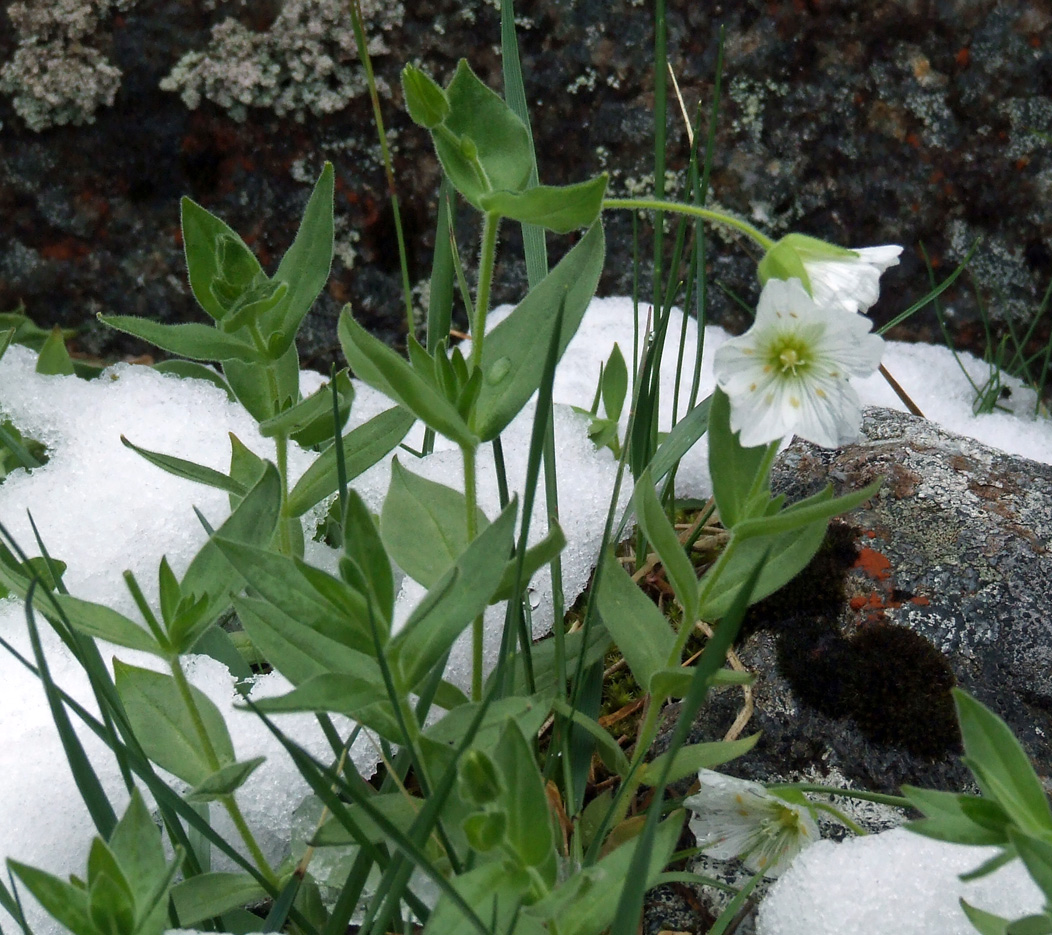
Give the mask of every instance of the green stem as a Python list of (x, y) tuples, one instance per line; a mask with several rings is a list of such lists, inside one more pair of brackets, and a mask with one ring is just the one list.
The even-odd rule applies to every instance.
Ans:
[[(463, 447), (462, 451), (464, 470), (467, 539), (470, 544), (478, 535), (477, 510), (477, 493), (476, 452), (473, 448)], [(472, 623), (472, 671), (471, 696), (473, 701), (482, 701), (482, 680), (484, 617), (481, 613)]]
[[(190, 686), (177, 655), (169, 659), (170, 670), (193, 726), (210, 769), (215, 772), (221, 768), (221, 764), (198, 707), (193, 697)], [(254, 837), (234, 797), (231, 793), (221, 797), (220, 801), (226, 810), (258, 868), (268, 882), (277, 887), (278, 879)]]
[(497, 236), (501, 216), (488, 212), (484, 217), (479, 269), (479, 277), (475, 305), (475, 317), (472, 323), (472, 349), (471, 358), (472, 370), (480, 365), (482, 353), (496, 250)]
[(774, 783), (767, 786), (771, 789), (793, 789), (801, 792), (823, 794), (852, 798), (905, 809), (914, 807), (910, 801), (904, 797), (851, 789), (847, 789), (815, 783)]
[(666, 211), (688, 215), (731, 227), (745, 234), (754, 240), (766, 251), (773, 247), (775, 242), (749, 223), (731, 214), (682, 203), (651, 199), (632, 199), (608, 198), (603, 200), (603, 207), (609, 209), (630, 209)]
[(870, 833), (855, 822), (841, 810), (827, 803), (821, 802), (813, 802), (812, 805), (815, 809), (823, 811), (831, 815), (857, 836), (866, 836)]

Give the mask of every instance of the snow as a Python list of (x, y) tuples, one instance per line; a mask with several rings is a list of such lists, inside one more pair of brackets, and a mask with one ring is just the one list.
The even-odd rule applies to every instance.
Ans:
[[(50, 553), (68, 564), (64, 580), (71, 593), (138, 617), (120, 573), (130, 568), (152, 604), (157, 601), (157, 564), (163, 554), (180, 575), (206, 538), (192, 508), (196, 506), (217, 527), (230, 510), (227, 494), (167, 475), (120, 444), (121, 433), (141, 447), (171, 453), (224, 471), (229, 463), (231, 432), (260, 456), (274, 458), (273, 443), (259, 434), (252, 418), (214, 386), (121, 363), (93, 381), (34, 373), (35, 355), (16, 345), (0, 360), (0, 411), (24, 433), (48, 446), (49, 463), (31, 473), (15, 471), (0, 486), (0, 521), (27, 553), (38, 554), (26, 511), (30, 512)], [(94, 829), (73, 784), (38, 681), (8, 653), (0, 653), (0, 853), (61, 875), (81, 873)], [(568, 604), (585, 588), (608, 511), (617, 463), (607, 449), (596, 451), (587, 437), (588, 420), (569, 407), (590, 405), (602, 365), (616, 340), (631, 368), (633, 341), (632, 307), (629, 299), (596, 299), (560, 365), (555, 387), (560, 515), (568, 543), (564, 556), (564, 589)], [(927, 415), (950, 429), (1009, 452), (1052, 463), (1052, 421), (1033, 419), (1034, 394), (1008, 377), (1014, 414), (971, 415), (972, 389), (946, 348), (890, 343), (884, 363)], [(235, 695), (228, 672), (212, 659), (197, 656), (187, 663), (188, 676), (226, 715), (239, 761), (262, 754), (267, 760), (238, 795), (248, 819), (270, 858), (279, 859), (288, 844), (293, 813), (309, 790), (255, 716), (234, 709)], [(75, 660), (42, 620), (42, 640), (56, 683), (92, 710), (90, 687)], [(434, 454), (421, 460), (401, 451), (400, 460), (410, 470), (457, 487), (462, 470), (459, 452), (440, 441)], [(533, 413), (532, 403), (505, 432), (504, 449), (512, 491), (521, 486)], [(683, 496), (709, 496), (704, 438), (680, 466), (676, 490)], [(117, 809), (127, 800), (113, 757), (86, 731), (81, 731), (87, 751)], [(0, 635), (30, 656), (24, 607), (15, 600), (0, 601)], [(673, 358), (683, 318), (673, 313), (663, 373), (663, 429), (670, 425), (675, 366)], [(378, 510), (390, 476), (389, 461), (383, 461), (354, 481), (371, 509)], [(532, 584), (533, 626), (538, 636), (552, 627), (550, 582), (541, 574)], [(320, 757), (329, 749), (309, 716), (283, 716), (281, 724)], [(479, 454), (479, 503), (491, 518), (497, 513), (495, 472), (487, 449)], [(390, 405), (380, 394), (358, 384), (349, 429)], [(864, 404), (905, 408), (878, 375), (856, 384)], [(911, 867), (911, 879), (924, 879), (919, 856), (930, 843), (914, 836), (903, 842), (898, 864)], [(700, 397), (712, 391), (711, 356), (728, 335), (708, 327)], [(685, 325), (687, 356), (677, 413), (686, 412), (696, 327), (690, 318)], [(423, 591), (413, 581), (403, 580), (395, 616), (403, 620)], [(103, 644), (102, 655), (157, 669), (161, 661)], [(289, 686), (274, 673), (257, 679), (252, 697), (282, 694)], [(466, 646), (455, 649), (449, 676), (463, 685), (469, 677)], [(378, 757), (364, 739), (353, 750), (355, 766), (370, 773)], [(58, 931), (27, 899), (30, 923), (42, 934)], [(334, 567), (335, 553), (313, 544), (307, 558), (323, 567)], [(932, 894), (953, 889), (953, 871), (944, 870), (928, 884)], [(289, 458), (293, 481), (311, 461), (310, 454), (295, 449)], [(490, 653), (504, 612), (494, 607), (487, 616)], [(543, 511), (539, 504), (530, 527), (534, 542), (546, 533)], [(320, 385), (321, 376), (303, 373), (304, 394)], [(986, 379), (986, 365), (973, 360), (968, 364), (979, 383)], [(814, 857), (783, 878), (803, 880)], [(844, 886), (851, 898), (859, 893), (861, 877)], [(768, 935), (821, 929), (769, 928)], [(509, 312), (506, 308), (491, 312), (491, 326)], [(422, 433), (417, 427), (406, 441), (417, 447)], [(967, 870), (982, 859), (969, 849)], [(891, 931), (862, 925), (856, 932)], [(838, 865), (841, 878), (848, 879), (846, 863)], [(12, 922), (0, 911), (0, 929)], [(957, 930), (926, 928), (927, 935)]]

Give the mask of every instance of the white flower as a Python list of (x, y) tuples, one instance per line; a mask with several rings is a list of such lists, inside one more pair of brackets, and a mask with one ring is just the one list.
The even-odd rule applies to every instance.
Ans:
[(761, 292), (754, 325), (742, 336), (729, 340), (716, 351), (714, 366), (717, 384), (729, 398), (731, 431), (740, 432), (741, 446), (752, 447), (795, 435), (830, 449), (856, 439), (861, 421), (859, 397), (847, 381), (850, 376), (868, 376), (878, 367), (883, 348), (883, 339), (869, 333), (872, 322), (860, 315), (845, 315), (840, 307), (814, 301), (798, 279), (769, 279)]
[(799, 278), (818, 304), (838, 307), (850, 313), (867, 311), (878, 300), (880, 275), (888, 268), (898, 264), (902, 246), (894, 245), (846, 249), (806, 235), (790, 233), (774, 244), (760, 262), (758, 270), (761, 282), (765, 284), (771, 279)]
[(898, 264), (902, 246), (893, 245), (853, 249), (854, 257), (811, 259), (803, 257), (804, 266), (810, 281), (811, 293), (816, 302), (821, 305), (837, 305), (849, 312), (866, 312), (879, 298), (879, 278), (887, 268)]
[(775, 877), (785, 870), (798, 852), (820, 838), (816, 822), (806, 807), (786, 800), (771, 792), (759, 783), (743, 780), (703, 768), (699, 773), (701, 791), (683, 802), (693, 813), (688, 824), (699, 845), (710, 856), (724, 860), (740, 858), (751, 872), (762, 872), (769, 877)]

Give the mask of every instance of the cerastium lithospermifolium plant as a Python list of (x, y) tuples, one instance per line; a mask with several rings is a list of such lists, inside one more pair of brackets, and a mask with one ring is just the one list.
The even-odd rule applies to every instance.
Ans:
[[(829, 519), (874, 495), (877, 484), (835, 499), (830, 489), (793, 505), (771, 494), (770, 471), (778, 447), (795, 434), (832, 447), (858, 434), (860, 413), (848, 379), (876, 368), (882, 345), (860, 314), (876, 301), (880, 274), (897, 260), (898, 246), (848, 250), (795, 234), (774, 242), (751, 225), (698, 204), (707, 176), (692, 153), (690, 201), (607, 198), (605, 175), (563, 187), (539, 184), (518, 66), (511, 3), (502, 5), (507, 103), (461, 62), (445, 87), (412, 65), (402, 75), (408, 113), (431, 134), (444, 174), (426, 343), (409, 333), (405, 358), (370, 335), (345, 308), (337, 332), (351, 372), (391, 400), (390, 408), (344, 435), (355, 392), (347, 369), (303, 399), (295, 335), (328, 277), (332, 257), (334, 167), (326, 163), (309, 199), (297, 236), (275, 271), (268, 274), (237, 233), (203, 207), (183, 199), (182, 230), (191, 290), (214, 324), (161, 325), (142, 318), (102, 315), (102, 321), (181, 357), (160, 368), (216, 383), (251, 414), (275, 445), (272, 463), (232, 438), (228, 473), (125, 442), (165, 471), (227, 491), (232, 509), (180, 577), (160, 558), (155, 607), (131, 573), (125, 574), (140, 620), (65, 592), (61, 564), (47, 555), (30, 559), (10, 538), (0, 551), (0, 585), (24, 599), (34, 658), (76, 782), (98, 831), (84, 875), (66, 881), (12, 860), (0, 904), (16, 920), (26, 892), (76, 935), (151, 935), (172, 927), (324, 933), (409, 931), (592, 935), (635, 932), (645, 890), (666, 878), (686, 816), (665, 787), (748, 752), (757, 737), (687, 745), (688, 732), (711, 686), (749, 681), (724, 665), (745, 609), (794, 578), (819, 548)], [(555, 368), (594, 296), (604, 258), (603, 210), (660, 210), (736, 228), (762, 247), (761, 294), (755, 326), (717, 355), (717, 391), (692, 406), (664, 438), (657, 431), (657, 374), (674, 286), (655, 283), (654, 326), (627, 363), (619, 348), (608, 360), (592, 408), (594, 441), (610, 448), (633, 477), (638, 552), (653, 555), (676, 599), (672, 614), (663, 613), (632, 579), (615, 547), (616, 488), (581, 625), (566, 633), (559, 611), (552, 639), (534, 644), (524, 618), (523, 590), (540, 567), (551, 565), (556, 586), (564, 536), (558, 525), (551, 401)], [(295, 762), (322, 814), (302, 856), (270, 863), (239, 803), (239, 791), (261, 760), (240, 758), (219, 708), (186, 678), (185, 659), (204, 652), (230, 664), (250, 705)], [(798, 789), (754, 795), (756, 828), (720, 831), (711, 811), (693, 824), (756, 871), (713, 929), (721, 932), (761, 876), (815, 836), (811, 805)], [(379, 521), (349, 483), (395, 448), (417, 420), (458, 447), (463, 467), (462, 489), (427, 480), (396, 460)], [(705, 433), (722, 546), (701, 569), (669, 516), (677, 461)], [(501, 434), (537, 394), (525, 483), (490, 517), (478, 507), (477, 462), (485, 446), (501, 466)], [(476, 289), (462, 289), (472, 340), (469, 353), (448, 344), (454, 283), (468, 281), (447, 241), (453, 192), (482, 219)], [(628, 752), (598, 721), (604, 654), (615, 645), (646, 703)], [(530, 290), (500, 325), (486, 328), (499, 229), (510, 222), (524, 225)], [(40, 616), (56, 629), (89, 674), (99, 714), (84, 709), (52, 681), (36, 630)], [(71, 724), (75, 718), (106, 741), (120, 765), (132, 801), (119, 819)], [(330, 497), (326, 536), (339, 552), (336, 574), (305, 563), (303, 515)], [(281, 729), (287, 712), (312, 712), (332, 747), (323, 762)], [(253, 701), (238, 645), (289, 680), (291, 691)], [(376, 741), (384, 766), (371, 782), (348, 767), (348, 750), (363, 730)], [(483, 612), (500, 601), (507, 607), (497, 666), (483, 666)], [(472, 672), (467, 692), (446, 679), (446, 662), (455, 640), (472, 633)], [(398, 572), (413, 578), (428, 591), (399, 626), (394, 612)], [(156, 657), (155, 667), (104, 662), (95, 640)], [(544, 538), (527, 545), (542, 466), (549, 523)], [(32, 470), (37, 462), (20, 437), (4, 432), (5, 464)], [(59, 335), (41, 347), (41, 363), (55, 374), (73, 370)], [(683, 701), (668, 748), (651, 755), (668, 702)], [(312, 862), (323, 849), (338, 849), (347, 860), (319, 886)], [(563, 260), (548, 271), (544, 234), (575, 237)], [(290, 445), (314, 451), (313, 463), (294, 484), (288, 475)], [(701, 794), (686, 803), (699, 814), (717, 804), (709, 772)], [(710, 633), (696, 662), (684, 664), (688, 641)], [(600, 795), (588, 779), (594, 762), (610, 776)], [(423, 514), (440, 534), (431, 539), (411, 534)], [(686, 251), (686, 221), (677, 228), (674, 268)], [(229, 839), (211, 819), (213, 806), (227, 814)], [(629, 398), (630, 426), (621, 436), (618, 421)], [(760, 848), (755, 829), (781, 835)], [(17, 333), (0, 334), (0, 355)]]

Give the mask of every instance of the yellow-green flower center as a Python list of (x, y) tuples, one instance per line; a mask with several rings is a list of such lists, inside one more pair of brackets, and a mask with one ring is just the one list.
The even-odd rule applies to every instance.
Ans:
[(809, 349), (805, 342), (790, 336), (786, 336), (770, 348), (769, 364), (784, 376), (800, 376), (810, 368)]

